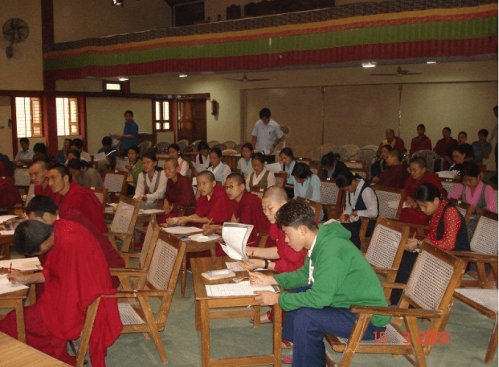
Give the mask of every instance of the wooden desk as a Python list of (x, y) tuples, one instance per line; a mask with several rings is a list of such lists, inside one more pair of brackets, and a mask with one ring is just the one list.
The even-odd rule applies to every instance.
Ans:
[(36, 367), (71, 366), (39, 351), (5, 334), (0, 332), (0, 366), (5, 367)]
[[(24, 289), (14, 292), (0, 295), (0, 308), (13, 309), (16, 311), (16, 318), (18, 338), (23, 344), (26, 340), (25, 326), (24, 317), (24, 301), (26, 298), (28, 293), (28, 289)], [(4, 365), (1, 362), (0, 367)], [(0, 340), (0, 345), (2, 344)], [(0, 351), (0, 356), (2, 355)], [(0, 363), (1, 361), (1, 357), (0, 358)]]
[(266, 365), (281, 366), (281, 339), (282, 317), (279, 305), (273, 305), (274, 314), (273, 329), (273, 354), (215, 359), (211, 358), (210, 324), (210, 320), (214, 319), (247, 317), (254, 312), (246, 307), (249, 305), (256, 305), (254, 296), (225, 297), (207, 297), (205, 285), (210, 284), (223, 283), (229, 281), (226, 279), (215, 281), (207, 281), (201, 274), (206, 271), (225, 268), (225, 262), (229, 258), (193, 258), (191, 261), (191, 267), (193, 275), (195, 296), (195, 314), (196, 326), (200, 329), (201, 335), (202, 367), (219, 366), (255, 366)]
[(0, 260), (10, 259), (10, 246), (12, 242), (13, 236), (14, 235), (0, 235)]

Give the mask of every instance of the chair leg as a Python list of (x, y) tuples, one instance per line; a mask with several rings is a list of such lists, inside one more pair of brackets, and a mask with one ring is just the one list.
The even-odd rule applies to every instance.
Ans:
[(352, 333), (349, 339), (346, 347), (338, 366), (341, 367), (349, 367), (355, 353), (358, 347), (361, 340), (364, 335), (372, 315), (360, 314), (354, 325)]
[(260, 314), (261, 310), (260, 306), (256, 305), (253, 306), (253, 325), (255, 328), (259, 327), (261, 323), (260, 320)]
[(411, 342), (412, 347), (414, 351), (414, 358), (415, 366), (420, 367), (426, 367), (426, 362), (424, 353), (422, 345), (420, 344), (419, 335), (419, 329), (417, 323), (417, 319), (414, 317), (405, 317), (407, 328), (410, 334)]
[(146, 323), (147, 323), (150, 335), (155, 345), (160, 356), (160, 358), (163, 364), (167, 364), (167, 356), (156, 325), (150, 305), (146, 298), (139, 296), (138, 299), (142, 309)]
[(496, 351), (497, 351), (498, 337), (498, 329), (497, 318), (496, 320), (494, 328), (494, 329), (489, 340), (489, 341), (485, 358), (485, 363), (490, 363), (495, 355)]

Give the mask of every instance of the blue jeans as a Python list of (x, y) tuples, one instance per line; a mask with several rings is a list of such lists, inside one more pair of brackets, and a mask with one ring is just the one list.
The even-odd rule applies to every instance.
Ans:
[[(325, 334), (333, 335), (338, 337), (349, 338), (355, 322), (357, 318), (355, 314), (344, 308), (336, 308), (328, 307), (321, 309), (301, 308), (294, 311), (286, 312), (284, 321), (282, 338), (293, 342), (293, 367), (324, 367), (326, 363), (324, 339)], [(367, 328), (364, 338), (366, 340), (374, 340), (374, 332), (384, 331), (386, 327), (379, 327), (375, 326), (370, 323)]]

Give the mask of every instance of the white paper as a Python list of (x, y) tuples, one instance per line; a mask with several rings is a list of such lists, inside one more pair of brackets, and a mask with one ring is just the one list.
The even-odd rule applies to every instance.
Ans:
[(388, 201), (388, 203), (387, 204), (390, 209), (398, 209), (400, 201), (398, 200), (394, 200), (392, 201)]
[(176, 235), (186, 235), (193, 234), (198, 232), (202, 232), (202, 229), (196, 227), (184, 226), (172, 226), (174, 227), (170, 227), (162, 228), (162, 230), (168, 233)]
[(233, 283), (210, 285), (205, 285), (206, 289), (207, 296), (212, 297), (218, 297), (241, 296), (252, 296), (258, 291), (262, 291), (277, 292), (271, 285), (251, 285), (249, 281), (243, 281), (238, 283)]
[(236, 223), (227, 222), (223, 224), (222, 235), (224, 242), (220, 244), (225, 253), (231, 258), (235, 260), (240, 260), (247, 259), (246, 252), (246, 248), (247, 242), (252, 231), (254, 226), (252, 225)]
[(165, 210), (159, 209), (140, 209), (139, 212), (139, 214), (149, 215), (156, 214), (162, 214), (166, 211)]
[(94, 154), (93, 159), (96, 162), (103, 160), (107, 159), (106, 158), (106, 153), (102, 152), (100, 153), (98, 153)]
[(13, 292), (18, 291), (24, 289), (28, 289), (28, 286), (24, 285), (25, 284), (11, 282), (7, 277), (7, 274), (4, 274), (0, 275), (0, 294), (4, 294)]
[(228, 269), (234, 272), (242, 272), (246, 270), (240, 266), (239, 262), (227, 262), (225, 263), (227, 268)]
[(0, 224), (4, 223), (12, 219), (17, 218), (18, 218), (18, 216), (12, 215), (1, 215), (0, 218)]
[(15, 231), (16, 230), (0, 230), (0, 235), (4, 236), (13, 235)]
[(4, 260), (0, 261), (0, 268), (9, 269), (12, 263), (12, 269), (22, 271), (26, 271), (41, 270), (42, 268), (41, 264), (38, 257), (32, 257), (28, 258), (23, 258)]
[(438, 178), (451, 179), (455, 179), (456, 175), (456, 172), (454, 171), (439, 171), (441, 172), (437, 172), (437, 175), (440, 177)]
[(206, 166), (202, 164), (197, 163), (193, 161), (191, 161), (191, 163), (195, 170), (199, 173), (203, 171), (207, 170)]
[(265, 167), (267, 170), (274, 173), (278, 173), (282, 171), (282, 165), (279, 163), (272, 163), (270, 164), (266, 164)]
[(193, 241), (198, 242), (206, 242), (218, 240), (221, 237), (218, 235), (214, 234), (206, 236), (207, 235), (199, 234), (195, 234), (188, 237)]

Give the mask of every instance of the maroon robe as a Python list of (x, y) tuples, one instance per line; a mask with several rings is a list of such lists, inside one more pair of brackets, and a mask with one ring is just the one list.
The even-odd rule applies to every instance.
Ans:
[(178, 174), (176, 183), (170, 179), (167, 180), (167, 185), (165, 194), (165, 198), (173, 207), (170, 213), (161, 215), (157, 217), (157, 222), (162, 223), (166, 222), (167, 218), (176, 217), (180, 215), (180, 209), (186, 209), (182, 215), (189, 215), (193, 214), (193, 209), (196, 204), (196, 200), (191, 180), (187, 177)]
[(411, 140), (410, 155), (411, 157), (416, 151), (425, 150), (431, 150), (432, 148), (431, 144), (431, 140), (425, 135), (421, 136), (417, 136), (415, 137)]
[[(62, 361), (74, 365), (76, 359), (67, 353), (67, 341), (79, 338), (83, 328), (87, 307), (99, 296), (114, 293), (107, 263), (97, 240), (84, 226), (72, 221), (61, 219), (54, 223), (54, 246), (47, 252), (43, 272), (45, 278), (44, 289), (36, 304), (26, 307), (25, 312), (26, 340), (27, 344)], [(89, 347), (91, 362), (94, 367), (104, 367), (106, 351), (120, 335), (122, 328), (116, 299), (104, 299), (100, 302), (90, 339)], [(17, 339), (15, 311), (11, 311), (0, 323), (0, 330)]]
[(240, 223), (253, 225), (254, 227), (248, 241), (248, 245), (259, 246), (258, 242), (259, 234), (269, 234), (270, 223), (263, 212), (261, 200), (258, 196), (245, 190), (240, 201), (236, 204), (237, 206), (234, 214)]
[(64, 196), (60, 195), (61, 196), (55, 200), (59, 208), (59, 215), (61, 218), (65, 218), (67, 213), (77, 211), (91, 222), (100, 233), (107, 233), (108, 229), (104, 219), (102, 203), (97, 198), (93, 191), (74, 182), (72, 182), (68, 191)]
[(400, 188), (400, 189), (404, 188), (405, 183), (408, 176), (407, 168), (405, 164), (399, 164), (399, 165), (387, 167), (384, 171), (380, 173), (379, 178), (378, 185), (381, 185), (396, 188)]
[(0, 208), (12, 208), (17, 204), (21, 204), (22, 200), (20, 195), (14, 184), (14, 179), (10, 177), (0, 176)]
[(200, 196), (197, 201), (195, 212), (199, 217), (209, 218), (212, 224), (222, 224), (227, 221), (230, 221), (234, 212), (235, 208), (234, 202), (229, 199), (223, 187), (218, 183), (213, 190), (211, 198), (208, 200), (207, 196)]

